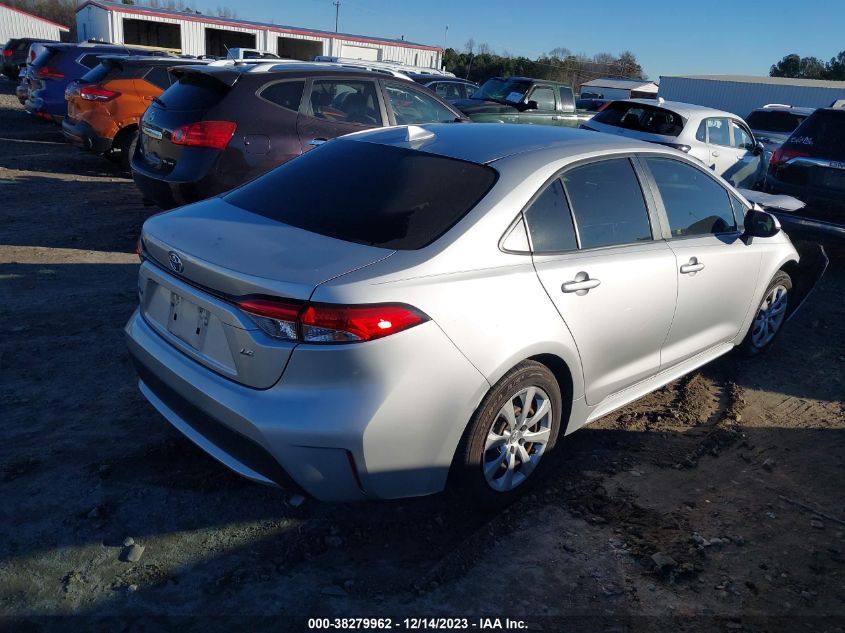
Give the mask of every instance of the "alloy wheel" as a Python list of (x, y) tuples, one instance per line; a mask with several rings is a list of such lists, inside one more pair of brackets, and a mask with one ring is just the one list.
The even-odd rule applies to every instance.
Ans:
[(788, 290), (784, 285), (777, 284), (773, 287), (766, 296), (759, 309), (752, 326), (751, 337), (753, 345), (759, 349), (765, 347), (774, 338), (781, 326), (786, 314)]

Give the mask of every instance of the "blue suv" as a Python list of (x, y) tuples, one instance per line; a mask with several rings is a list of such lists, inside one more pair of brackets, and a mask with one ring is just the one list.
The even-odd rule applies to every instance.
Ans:
[(29, 80), (30, 86), (29, 97), (24, 104), (27, 112), (40, 118), (60, 124), (67, 114), (67, 104), (65, 100), (65, 90), (70, 83), (79, 79), (90, 70), (99, 64), (98, 56), (103, 55), (169, 55), (166, 51), (135, 48), (118, 45), (92, 42), (77, 44), (56, 43), (46, 44), (41, 52), (30, 65)]

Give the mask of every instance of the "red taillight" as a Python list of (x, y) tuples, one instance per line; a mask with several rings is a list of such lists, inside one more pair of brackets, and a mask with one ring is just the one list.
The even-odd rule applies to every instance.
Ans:
[(3, 52), (3, 56), (8, 58), (13, 56), (13, 51), (11, 50), (4, 50)]
[(118, 97), (122, 93), (105, 89), (98, 86), (86, 86), (79, 89), (78, 93), (81, 98), (86, 100), (103, 102), (110, 101)]
[(311, 343), (343, 343), (368, 341), (389, 336), (428, 321), (428, 316), (413, 307), (403, 304), (342, 305), (305, 303), (296, 301), (271, 299), (252, 299), (238, 302), (238, 307), (250, 314), (263, 331), (274, 338)]
[(171, 137), (171, 142), (178, 145), (224, 149), (236, 131), (236, 123), (227, 121), (202, 121), (182, 126), (173, 130)]
[(807, 157), (811, 154), (799, 150), (787, 149), (781, 146), (773, 154), (770, 160), (770, 166), (776, 167), (785, 163), (789, 160), (798, 157)]
[(36, 70), (36, 76), (42, 78), (55, 78), (57, 79), (64, 78), (64, 74), (46, 67), (44, 67)]

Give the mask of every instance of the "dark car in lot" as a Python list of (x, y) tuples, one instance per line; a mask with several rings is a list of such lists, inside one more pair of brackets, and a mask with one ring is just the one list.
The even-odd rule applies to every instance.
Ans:
[(762, 142), (767, 152), (774, 152), (807, 117), (813, 112), (816, 108), (797, 107), (781, 104), (770, 104), (754, 110), (745, 119), (757, 139)]
[(459, 111), (427, 89), (411, 81), (369, 71), (317, 63), (221, 65), (187, 66), (171, 70), (180, 80), (156, 99), (142, 116), (139, 141), (131, 163), (134, 180), (146, 199), (166, 209), (220, 194), (266, 172), (332, 138), (375, 127), (464, 120)]
[[(803, 228), (815, 228), (822, 232), (829, 223), (830, 233), (842, 236), (842, 229), (845, 225), (845, 108), (821, 108), (812, 113), (773, 154), (769, 164), (765, 185), (766, 192), (792, 196), (806, 203), (806, 207), (795, 214), (803, 219)], [(809, 223), (814, 223), (819, 226), (809, 227)]]
[(523, 77), (495, 77), (488, 80), (468, 98), (454, 101), (454, 105), (476, 122), (540, 124), (571, 127), (577, 127), (580, 121), (576, 112), (574, 94), (571, 87), (560, 83)]
[(29, 56), (36, 54), (35, 48), (32, 48), (32, 44), (41, 43), (58, 43), (53, 40), (34, 38), (13, 38), (8, 41), (2, 50), (2, 73), (10, 79), (14, 81), (18, 79), (22, 70), (26, 67), (27, 63), (32, 62), (35, 58)]
[(168, 51), (158, 51), (145, 48), (135, 48), (118, 45), (86, 42), (81, 44), (46, 44), (36, 58), (29, 64), (29, 95), (24, 105), (28, 112), (40, 118), (60, 124), (67, 114), (67, 103), (65, 99), (65, 90), (70, 83), (80, 78), (99, 64), (99, 56), (108, 54), (145, 55), (169, 56)]
[(451, 102), (458, 100), (470, 98), (480, 86), (477, 83), (455, 77), (436, 76), (431, 74), (407, 73), (410, 78), (432, 90), (441, 97)]

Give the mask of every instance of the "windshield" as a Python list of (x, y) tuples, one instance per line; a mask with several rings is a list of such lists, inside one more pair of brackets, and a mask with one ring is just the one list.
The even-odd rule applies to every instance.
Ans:
[(471, 98), (483, 100), (490, 100), (503, 102), (518, 103), (523, 100), (527, 91), (530, 86), (529, 82), (520, 80), (490, 79), (483, 84), (479, 89), (474, 92)]
[(497, 176), (495, 171), (487, 166), (404, 148), (354, 141), (335, 140), (290, 161), (225, 196), (228, 203), (271, 219), (315, 233), (347, 241), (386, 248), (405, 250), (422, 248), (440, 237), (473, 208), (492, 186)]

